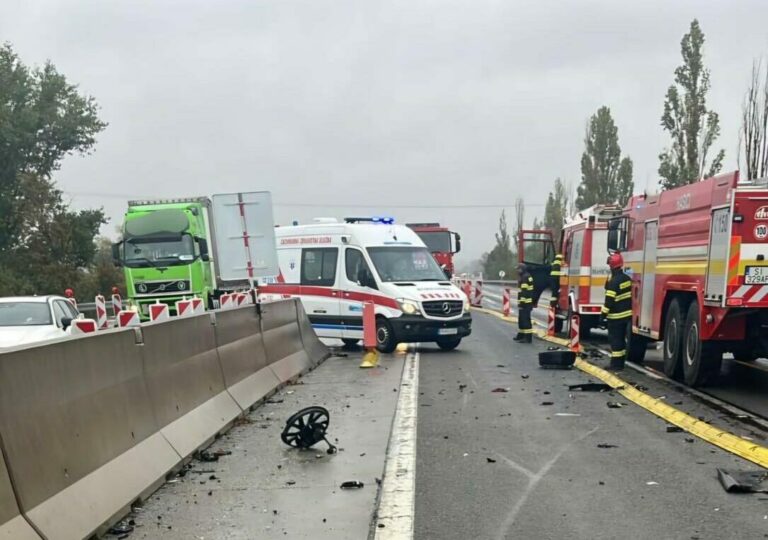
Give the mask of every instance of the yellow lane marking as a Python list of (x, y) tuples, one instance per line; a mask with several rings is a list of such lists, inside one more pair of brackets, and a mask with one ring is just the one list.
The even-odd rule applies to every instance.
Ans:
[[(627, 399), (668, 422), (681, 428), (695, 436), (729, 452), (768, 469), (768, 448), (762, 446), (733, 434), (722, 430), (697, 419), (633, 387), (619, 377), (588, 362), (581, 358), (577, 358), (575, 365), (578, 369), (599, 379), (614, 388)], [(474, 308), (474, 309), (509, 322), (516, 322), (516, 318), (505, 316), (484, 308)], [(542, 339), (563, 346), (568, 346), (568, 341), (561, 338), (547, 336), (543, 333), (536, 333)]]

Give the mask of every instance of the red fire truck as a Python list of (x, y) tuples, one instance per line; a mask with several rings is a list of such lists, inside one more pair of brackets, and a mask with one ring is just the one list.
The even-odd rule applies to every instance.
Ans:
[(650, 196), (634, 196), (620, 216), (609, 223), (608, 249), (621, 251), (633, 283), (633, 310), (629, 351), (631, 360), (642, 360), (648, 341), (663, 340), (664, 371), (692, 386), (702, 384), (719, 371), (723, 354), (731, 351), (737, 360), (749, 361), (768, 354), (768, 179), (740, 183), (737, 171)]
[(461, 248), (461, 239), (459, 234), (451, 231), (447, 228), (443, 227), (438, 223), (409, 223), (405, 225), (412, 229), (424, 242), (438, 264), (443, 270), (449, 278), (454, 274), (454, 268), (453, 255), (459, 252)]

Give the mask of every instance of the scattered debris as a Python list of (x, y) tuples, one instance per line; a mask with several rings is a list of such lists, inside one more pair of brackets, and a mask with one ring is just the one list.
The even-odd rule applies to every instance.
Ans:
[(555, 413), (555, 416), (566, 417), (580, 417), (581, 415), (577, 413)]
[(544, 390), (543, 395), (549, 395), (552, 393), (549, 391), (545, 391)]
[(216, 462), (219, 460), (219, 456), (213, 453), (207, 451), (203, 451), (199, 453), (198, 458), (201, 462)]
[(360, 489), (364, 487), (364, 483), (359, 481), (353, 480), (355, 481), (347, 481), (343, 482), (340, 486), (341, 489)]
[(134, 531), (134, 526), (130, 523), (125, 521), (121, 521), (113, 526), (108, 530), (108, 534), (113, 535), (125, 535)]
[(464, 388), (468, 387), (467, 386), (467, 384), (460, 384), (459, 387), (459, 391), (462, 392), (463, 392)]
[(227, 450), (221, 450), (221, 449), (213, 452), (213, 456), (214, 455), (218, 457), (227, 456), (232, 454), (232, 452)]
[(281, 434), (281, 438), (284, 443), (295, 448), (306, 449), (311, 447), (321, 441), (325, 441), (328, 446), (327, 454), (333, 454), (337, 452), (337, 447), (330, 443), (326, 437), (326, 433), (329, 422), (329, 412), (325, 408), (318, 406), (312, 406), (301, 410), (289, 417)]
[(521, 374), (521, 378), (524, 379), (528, 379), (529, 377), (529, 375), (527, 374)]
[(291, 480), (287, 480), (289, 481), (286, 481), (286, 484), (290, 486), (296, 484), (296, 481)]
[(332, 354), (333, 357), (347, 357), (350, 356), (346, 353), (342, 353), (334, 351)]
[(659, 485), (658, 482), (652, 481), (648, 481), (650, 482), (646, 482), (646, 485), (650, 486)]
[(695, 439), (691, 437), (686, 437), (685, 440), (685, 442), (690, 443), (694, 443), (695, 441)]
[(685, 431), (681, 428), (682, 427), (672, 425), (668, 425), (666, 428), (666, 432), (669, 433), (677, 433)]
[(616, 409), (621, 408), (624, 406), (621, 404), (622, 403), (609, 401), (609, 402), (606, 403), (608, 408)]
[(614, 448), (618, 448), (618, 445), (607, 443), (598, 443), (597, 446), (597, 448), (606, 449)]
[(611, 391), (612, 387), (607, 384), (603, 383), (584, 383), (580, 384), (570, 385), (568, 387), (569, 391), (596, 392), (604, 392)]
[(498, 460), (494, 459), (487, 457), (486, 459), (488, 463), (496, 463), (496, 461)]
[(638, 390), (642, 392), (648, 391), (648, 387), (645, 386), (639, 383), (632, 383), (632, 386)]
[(506, 366), (502, 364), (498, 364), (495, 366), (501, 368), (506, 367)]
[(497, 387), (490, 391), (493, 393), (507, 393), (509, 389), (501, 387)]
[(549, 406), (554, 405), (554, 402), (550, 401), (544, 401), (540, 404), (543, 406)]
[(279, 404), (284, 402), (284, 399), (269, 399), (264, 402), (267, 404)]
[(718, 478), (725, 491), (731, 493), (768, 493), (768, 471), (763, 470), (747, 471), (730, 471), (717, 468)]

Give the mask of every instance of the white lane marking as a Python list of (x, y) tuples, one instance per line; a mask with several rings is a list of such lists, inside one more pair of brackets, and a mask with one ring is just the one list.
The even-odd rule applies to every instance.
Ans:
[(382, 483), (374, 536), (375, 540), (411, 540), (414, 534), (416, 445), (418, 400), (419, 353), (415, 351), (407, 354), (400, 388), (400, 392), (388, 448), (384, 476)]

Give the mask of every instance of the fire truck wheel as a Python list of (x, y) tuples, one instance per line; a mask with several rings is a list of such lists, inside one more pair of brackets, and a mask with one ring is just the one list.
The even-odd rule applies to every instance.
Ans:
[(627, 348), (628, 354), (627, 359), (631, 362), (638, 364), (642, 364), (646, 355), (648, 340), (646, 337), (639, 335), (633, 333), (631, 324), (627, 324)]
[(377, 317), (376, 322), (376, 331), (377, 347), (380, 352), (385, 353), (392, 353), (396, 348), (398, 343), (391, 325), (384, 317)]
[(716, 344), (710, 341), (701, 341), (699, 323), (700, 318), (698, 302), (693, 300), (688, 309), (683, 337), (683, 351), (682, 358), (684, 381), (687, 385), (694, 387), (704, 384), (712, 377), (719, 372), (722, 360), (722, 352)]
[(440, 339), (436, 342), (439, 347), (444, 350), (452, 350), (456, 348), (461, 343), (462, 337), (451, 336), (453, 337), (445, 337)]
[(664, 371), (668, 377), (679, 380), (682, 373), (681, 362), (683, 322), (682, 311), (678, 299), (674, 299), (670, 305), (667, 314), (664, 335), (664, 345), (663, 349)]

